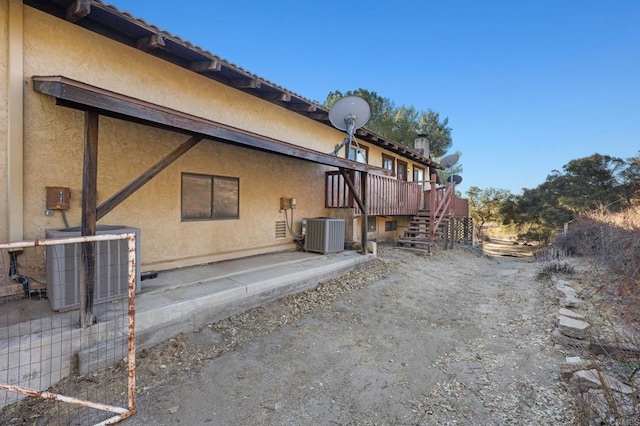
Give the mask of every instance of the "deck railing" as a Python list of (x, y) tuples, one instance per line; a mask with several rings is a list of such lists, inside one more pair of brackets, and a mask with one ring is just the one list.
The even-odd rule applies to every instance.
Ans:
[(454, 191), (454, 187), (448, 183), (446, 186), (437, 188), (433, 184), (433, 189), (424, 190), (422, 198), (424, 201), (421, 209), (427, 211), (435, 210), (435, 216), (445, 216), (455, 218), (462, 218), (470, 216), (469, 215), (468, 199), (459, 198), (453, 195), (453, 203), (450, 199), (452, 196), (451, 192)]
[[(430, 211), (435, 208), (434, 217), (453, 217), (458, 218), (469, 217), (468, 200), (460, 198), (454, 196), (451, 203), (451, 191), (455, 190), (452, 185), (436, 188), (435, 183), (426, 187), (433, 188), (422, 191), (422, 183), (400, 181), (395, 179), (377, 175), (367, 174), (367, 196), (369, 208), (368, 215), (414, 215), (420, 210)], [(325, 199), (325, 207), (330, 208), (352, 208), (355, 215), (360, 215), (361, 211), (344, 179), (338, 171), (326, 172)], [(348, 172), (350, 177), (356, 188), (360, 188), (360, 173)]]
[[(420, 183), (407, 182), (383, 176), (367, 174), (367, 187), (368, 215), (413, 215), (417, 213), (420, 207), (421, 187)], [(325, 207), (330, 208), (353, 208), (355, 215), (360, 215), (361, 211), (357, 205), (351, 192), (339, 171), (334, 172), (326, 172), (325, 199)], [(360, 173), (348, 172), (356, 188), (360, 188)]]

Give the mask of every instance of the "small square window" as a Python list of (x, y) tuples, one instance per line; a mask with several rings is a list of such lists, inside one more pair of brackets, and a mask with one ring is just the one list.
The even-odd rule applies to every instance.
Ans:
[(370, 232), (375, 232), (377, 228), (376, 229), (377, 218), (374, 216), (368, 216), (367, 219), (367, 231)]
[(392, 231), (397, 230), (397, 221), (395, 220), (391, 221), (385, 221), (385, 231)]

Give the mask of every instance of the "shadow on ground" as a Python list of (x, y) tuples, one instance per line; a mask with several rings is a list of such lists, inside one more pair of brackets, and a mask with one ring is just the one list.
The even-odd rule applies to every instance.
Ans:
[(513, 240), (492, 238), (488, 241), (485, 241), (482, 246), (483, 253), (492, 256), (515, 257), (533, 257), (533, 253), (537, 248), (537, 246), (528, 244), (526, 245), (520, 242), (516, 242)]

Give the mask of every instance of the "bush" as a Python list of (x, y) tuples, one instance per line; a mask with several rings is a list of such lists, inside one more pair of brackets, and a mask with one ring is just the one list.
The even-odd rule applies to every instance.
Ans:
[(543, 264), (537, 273), (537, 279), (541, 280), (544, 279), (551, 279), (555, 275), (573, 275), (575, 271), (574, 267), (566, 261), (551, 261)]

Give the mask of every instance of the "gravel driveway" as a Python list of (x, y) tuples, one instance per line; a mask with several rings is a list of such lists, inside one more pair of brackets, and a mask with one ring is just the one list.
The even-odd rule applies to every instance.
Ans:
[(553, 345), (550, 334), (556, 320), (557, 302), (552, 284), (534, 280), (537, 265), (528, 257), (487, 257), (466, 249), (439, 250), (430, 258), (389, 247), (379, 247), (378, 258), (364, 267), (303, 294), (296, 295), (175, 338), (141, 354), (138, 361), (138, 414), (122, 423), (136, 425), (210, 424), (215, 425), (368, 425), (465, 424), (469, 425), (508, 424), (553, 425), (573, 423), (573, 398), (563, 387), (557, 367), (564, 357)]

